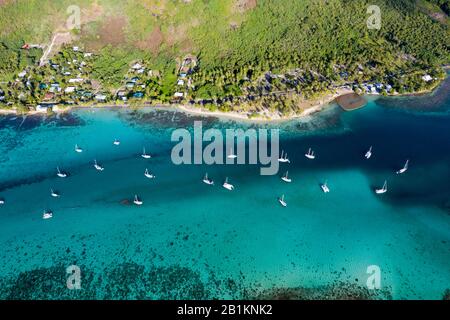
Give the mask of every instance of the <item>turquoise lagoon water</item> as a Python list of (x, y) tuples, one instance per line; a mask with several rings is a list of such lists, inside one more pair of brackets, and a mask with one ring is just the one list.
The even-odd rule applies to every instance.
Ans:
[[(171, 111), (77, 110), (71, 114), (48, 118), (30, 117), (0, 117), (0, 197), (7, 201), (0, 209), (0, 297), (4, 299), (185, 299), (278, 297), (299, 298), (346, 298), (351, 296), (402, 299), (430, 298), (441, 299), (450, 285), (450, 101), (446, 85), (436, 95), (423, 97), (372, 100), (366, 108), (346, 114), (334, 105), (313, 118), (266, 126), (281, 129), (281, 147), (289, 153), (291, 164), (282, 166), (278, 176), (259, 176), (259, 166), (238, 166), (172, 165), (170, 155), (173, 144), (169, 138), (174, 128), (192, 128), (193, 121), (202, 119)], [(66, 286), (66, 267), (76, 264), (81, 268), (81, 290), (69, 290)], [(378, 265), (381, 271), (381, 289), (373, 291), (365, 289), (369, 265)], [(221, 129), (259, 126), (203, 118), (203, 126)], [(375, 195), (373, 189), (383, 184), (386, 178), (389, 182), (389, 192), (382, 196)], [(237, 189), (231, 193), (219, 185), (227, 175)], [(411, 159), (410, 170), (403, 176), (394, 175), (407, 159)], [(216, 182), (214, 188), (203, 184), (201, 180), (206, 170)], [(308, 161), (303, 155), (312, 146), (318, 155), (316, 161)], [(137, 193), (145, 202), (141, 208), (129, 204)], [(279, 178), (288, 169), (293, 183), (284, 185)], [(56, 165), (70, 174), (64, 180), (56, 176)], [(332, 193), (321, 193), (320, 184), (327, 179)], [(289, 206), (283, 209), (276, 200), (284, 193)], [(147, 180), (142, 173), (148, 167), (158, 178)], [(106, 168), (101, 174), (93, 168), (94, 158)], [(153, 158), (146, 161), (140, 157), (144, 145)], [(364, 160), (364, 154), (372, 144), (374, 152), (372, 159)], [(42, 211), (53, 210), (53, 219), (42, 220)], [(50, 197), (51, 187), (61, 193), (60, 199)], [(85, 150), (81, 155), (74, 152), (75, 143)], [(122, 141), (120, 147), (111, 144), (116, 137)]]

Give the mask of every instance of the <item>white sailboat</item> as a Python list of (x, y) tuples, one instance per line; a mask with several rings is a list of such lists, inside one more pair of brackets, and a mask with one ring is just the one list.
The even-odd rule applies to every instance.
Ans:
[(75, 152), (80, 153), (84, 152), (83, 151), (82, 147), (81, 149), (76, 143), (75, 148)]
[(53, 217), (53, 213), (50, 211), (44, 211), (42, 218), (45, 220), (50, 219)]
[(311, 160), (314, 160), (315, 159), (315, 155), (313, 150), (310, 147), (308, 151), (305, 155), (305, 157)]
[(288, 177), (288, 172), (286, 172), (286, 174), (281, 178), (284, 182), (289, 183), (293, 182), (291, 181), (293, 180)]
[(325, 181), (325, 183), (321, 185), (321, 188), (324, 193), (329, 193), (330, 191), (330, 190), (327, 184), (327, 181)]
[(208, 173), (206, 173), (203, 179), (203, 182), (208, 185), (214, 185), (214, 181), (213, 180), (208, 178)]
[(156, 176), (150, 173), (148, 169), (145, 169), (145, 174), (144, 172), (145, 177), (150, 178), (148, 179), (152, 179), (156, 178)]
[(115, 139), (113, 143), (115, 146), (119, 146), (120, 145), (120, 141), (117, 139)]
[(67, 174), (63, 172), (60, 171), (59, 167), (57, 167), (57, 176), (61, 178), (66, 178), (67, 176)]
[(232, 191), (234, 190), (234, 186), (232, 184), (228, 183), (228, 176), (225, 180), (224, 184), (223, 182), (223, 187), (228, 190)]
[(143, 201), (139, 199), (140, 198), (136, 195), (135, 195), (133, 203), (134, 203), (134, 204), (139, 206), (143, 204)]
[(290, 163), (290, 161), (287, 156), (287, 153), (284, 153), (284, 150), (282, 150), (281, 156), (278, 160), (279, 162), (284, 163)]
[(237, 156), (235, 153), (234, 155), (233, 148), (231, 148), (230, 151), (229, 155), (226, 157), (229, 159), (236, 159), (237, 157)]
[(397, 171), (396, 174), (402, 174), (406, 172), (408, 170), (409, 166), (409, 160), (407, 160), (403, 168)]
[(98, 171), (104, 171), (104, 167), (103, 167), (97, 163), (97, 160), (94, 160), (94, 168)]
[(55, 198), (61, 197), (60, 196), (60, 194), (52, 189), (51, 190), (51, 196)]
[(147, 154), (145, 148), (143, 148), (143, 154), (140, 156), (145, 159), (150, 159), (151, 157), (151, 156)]
[(5, 200), (1, 199), (0, 200), (0, 205), (4, 205), (5, 204)]
[(375, 192), (377, 194), (383, 194), (387, 192), (388, 191), (387, 182), (388, 181), (385, 181), (383, 187), (381, 188), (376, 189)]
[(372, 156), (372, 145), (369, 150), (366, 152), (365, 157), (366, 159), (370, 159)]
[(282, 195), (281, 198), (278, 199), (279, 203), (284, 207), (287, 207), (287, 204), (284, 199), (284, 195)]

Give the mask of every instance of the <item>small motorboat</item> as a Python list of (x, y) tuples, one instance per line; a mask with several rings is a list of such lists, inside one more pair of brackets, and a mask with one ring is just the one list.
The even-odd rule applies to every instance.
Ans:
[(81, 149), (76, 143), (75, 148), (75, 152), (80, 153), (84, 152), (83, 151), (82, 147)]
[(213, 180), (208, 178), (208, 173), (206, 173), (203, 179), (203, 182), (208, 185), (214, 185), (214, 181)]
[(156, 176), (152, 174), (147, 170), (149, 169), (145, 169), (145, 174), (144, 172), (145, 177), (150, 178), (148, 179), (152, 179), (156, 178)]
[(120, 141), (116, 139), (115, 139), (113, 143), (115, 146), (119, 146), (120, 145)]
[(141, 206), (143, 203), (143, 201), (139, 199), (140, 198), (136, 195), (135, 195), (133, 203), (136, 205)]
[(52, 189), (51, 190), (51, 196), (55, 198), (61, 197), (60, 196), (60, 194)]
[(288, 172), (286, 172), (286, 174), (281, 178), (284, 182), (289, 183), (293, 182), (291, 181), (293, 180), (288, 177)]
[(305, 157), (311, 160), (314, 160), (315, 159), (315, 155), (313, 150), (310, 147), (308, 151), (305, 155)]
[(279, 203), (284, 207), (287, 207), (287, 204), (284, 199), (284, 195), (282, 195), (281, 198), (278, 199)]
[(42, 218), (45, 220), (50, 219), (53, 217), (53, 213), (50, 211), (44, 211)]
[(146, 159), (150, 159), (151, 157), (151, 156), (147, 154), (145, 148), (143, 148), (143, 152), (141, 156), (142, 158)]
[(330, 190), (327, 184), (327, 180), (325, 183), (321, 185), (321, 188), (324, 193), (329, 193), (330, 191)]
[(66, 178), (67, 176), (67, 174), (63, 172), (60, 171), (59, 167), (57, 167), (57, 176), (61, 178)]
[(97, 163), (97, 160), (94, 160), (94, 168), (98, 171), (104, 171), (104, 167), (103, 167)]
[(409, 160), (407, 160), (403, 168), (397, 171), (396, 174), (402, 174), (406, 172), (409, 168)]
[(388, 191), (387, 182), (388, 181), (385, 181), (383, 187), (375, 190), (375, 193), (378, 194), (383, 194), (387, 192)]
[(223, 187), (228, 190), (232, 191), (234, 190), (234, 186), (232, 184), (228, 183), (228, 176), (225, 180), (224, 184), (223, 182)]
[(372, 156), (372, 145), (369, 150), (366, 152), (365, 157), (366, 159), (370, 159)]

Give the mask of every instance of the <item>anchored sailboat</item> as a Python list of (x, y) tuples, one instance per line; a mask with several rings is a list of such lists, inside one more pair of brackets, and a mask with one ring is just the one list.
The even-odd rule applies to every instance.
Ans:
[(237, 156), (235, 153), (234, 155), (233, 148), (231, 148), (230, 151), (229, 155), (226, 157), (229, 159), (236, 159), (237, 157)]
[(155, 175), (151, 174), (148, 169), (145, 169), (145, 174), (144, 172), (145, 177), (149, 178), (150, 179), (154, 179), (155, 177)]
[(225, 180), (224, 184), (223, 182), (223, 187), (228, 190), (232, 191), (234, 190), (234, 186), (232, 184), (228, 183), (228, 176)]
[(281, 163), (290, 163), (290, 161), (287, 156), (287, 153), (284, 152), (284, 150), (282, 150), (281, 157), (277, 160)]
[(314, 160), (315, 159), (315, 155), (313, 150), (310, 147), (308, 151), (305, 155), (305, 157), (311, 160)]
[(281, 198), (278, 199), (279, 203), (284, 207), (287, 207), (287, 204), (284, 199), (284, 195), (282, 195)]
[(67, 174), (63, 172), (60, 171), (59, 167), (57, 167), (57, 176), (61, 178), (66, 178), (67, 176)]
[(60, 194), (52, 189), (51, 190), (51, 196), (55, 198), (61, 197), (60, 196)]
[(208, 178), (208, 173), (206, 173), (203, 179), (203, 182), (208, 185), (214, 185), (214, 181), (213, 180)]
[(388, 191), (387, 182), (388, 181), (385, 181), (383, 187), (375, 190), (375, 193), (378, 194), (383, 194), (387, 192)]
[(82, 147), (81, 149), (76, 143), (75, 147), (75, 151), (78, 153), (82, 153), (83, 151)]
[(94, 168), (98, 171), (103, 171), (104, 169), (104, 167), (103, 167), (97, 163), (97, 160), (94, 160)]
[(288, 170), (282, 178), (281, 178), (284, 182), (291, 183), (292, 181), (293, 180), (289, 178), (288, 175)]
[(136, 195), (135, 195), (133, 203), (134, 203), (134, 204), (139, 206), (143, 204), (143, 201), (139, 199), (140, 198)]
[(372, 145), (369, 150), (366, 152), (365, 157), (366, 159), (370, 159), (372, 156)]
[(5, 204), (5, 200), (4, 199), (0, 199), (0, 205), (4, 205)]
[(408, 170), (409, 166), (409, 160), (407, 160), (403, 168), (397, 171), (396, 174), (402, 174), (406, 172)]
[(42, 218), (45, 220), (50, 219), (53, 217), (53, 213), (50, 211), (44, 211)]
[(113, 143), (115, 146), (119, 146), (120, 145), (120, 141), (117, 139), (115, 139)]
[(145, 159), (150, 159), (151, 157), (151, 156), (147, 154), (145, 148), (143, 148), (143, 154), (140, 156)]
[(330, 190), (327, 184), (327, 181), (325, 181), (325, 183), (321, 185), (321, 188), (324, 193), (329, 193), (330, 191)]

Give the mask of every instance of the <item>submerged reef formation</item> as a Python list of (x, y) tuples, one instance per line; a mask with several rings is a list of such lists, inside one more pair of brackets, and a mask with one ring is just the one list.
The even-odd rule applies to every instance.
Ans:
[[(229, 278), (219, 279), (217, 275), (211, 274), (204, 280), (200, 273), (189, 268), (177, 265), (166, 267), (158, 267), (154, 266), (149, 268), (134, 262), (126, 262), (115, 266), (109, 267), (102, 273), (94, 272), (85, 266), (79, 266), (82, 271), (81, 284), (81, 290), (70, 290), (67, 286), (67, 279), (66, 266), (60, 263), (48, 268), (40, 268), (1, 278), (0, 299), (16, 300), (89, 299), (138, 300), (152, 299), (173, 300), (185, 299), (196, 300), (231, 298), (236, 299), (253, 299), (300, 300), (323, 299), (363, 300), (372, 299), (392, 299), (389, 289), (377, 290), (369, 290), (365, 287), (345, 282), (337, 282), (328, 286), (313, 288), (287, 288), (261, 289), (260, 284), (244, 285), (243, 279), (233, 279)], [(450, 297), (450, 292), (446, 292), (446, 298)]]

